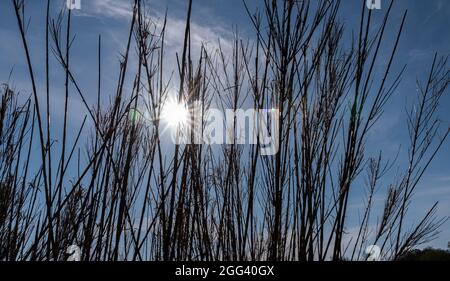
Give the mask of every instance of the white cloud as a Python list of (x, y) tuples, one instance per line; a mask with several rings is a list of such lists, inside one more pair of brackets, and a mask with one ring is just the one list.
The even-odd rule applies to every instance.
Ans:
[[(201, 23), (191, 20), (191, 49), (195, 54), (199, 51), (203, 43), (210, 50), (216, 50), (219, 46), (219, 39), (222, 48), (226, 53), (231, 50), (233, 34), (223, 23), (216, 22), (213, 24), (207, 22)], [(83, 7), (80, 16), (89, 16), (96, 17), (100, 19), (105, 18), (109, 18), (120, 21), (125, 20), (129, 20), (132, 16), (132, 1), (126, 0), (95, 0)], [(180, 49), (183, 43), (184, 37), (184, 33), (186, 22), (185, 18), (180, 18), (168, 15), (167, 19), (165, 39), (165, 43), (168, 48), (176, 48)], [(156, 9), (153, 5), (150, 14), (153, 20), (157, 24), (158, 29), (162, 28), (164, 17), (164, 13)], [(206, 11), (200, 11), (203, 13)]]
[(132, 15), (132, 6), (131, 1), (121, 0), (93, 0), (95, 1), (90, 1), (87, 7), (82, 9), (85, 13), (99, 17), (109, 17), (117, 19), (129, 19)]

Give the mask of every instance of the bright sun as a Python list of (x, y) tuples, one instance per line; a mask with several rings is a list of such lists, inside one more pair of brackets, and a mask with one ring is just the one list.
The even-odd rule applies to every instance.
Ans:
[(184, 125), (188, 124), (189, 116), (189, 112), (187, 106), (183, 102), (179, 102), (175, 99), (168, 99), (165, 103), (162, 109), (161, 115), (161, 119), (165, 121), (171, 129), (178, 129)]

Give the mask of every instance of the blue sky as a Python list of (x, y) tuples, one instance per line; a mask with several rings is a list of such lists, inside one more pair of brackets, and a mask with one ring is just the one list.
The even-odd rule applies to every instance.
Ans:
[[(373, 129), (368, 145), (370, 154), (376, 155), (381, 148), (385, 154), (394, 156), (400, 148), (400, 152), (397, 164), (400, 168), (405, 164), (408, 140), (406, 126), (406, 108), (414, 101), (416, 92), (415, 80), (426, 75), (435, 52), (441, 55), (450, 55), (450, 0), (401, 0), (395, 2), (387, 36), (392, 35), (397, 31), (404, 10), (408, 8), (408, 15), (395, 62), (394, 73), (407, 63), (407, 68), (400, 86), (385, 109), (385, 113)], [(88, 102), (94, 104), (96, 93), (88, 91), (96, 88), (96, 55), (97, 37), (101, 33), (103, 44), (103, 100), (107, 101), (109, 92), (113, 92), (118, 71), (118, 59), (125, 46), (130, 17), (130, 0), (81, 0), (82, 10), (74, 12), (72, 25), (76, 37), (72, 47), (73, 72), (86, 92)], [(216, 46), (218, 38), (226, 47), (232, 38), (232, 30), (237, 27), (241, 37), (253, 39), (252, 27), (241, 0), (194, 0), (192, 20), (192, 33), (193, 49), (198, 48), (202, 42), (207, 42), (212, 47)], [(11, 2), (6, 0), (0, 0), (0, 83), (7, 83), (12, 68), (12, 76), (9, 82), (18, 90), (28, 95), (31, 89), (16, 21)], [(414, 202), (410, 209), (408, 218), (410, 222), (417, 221), (435, 201), (439, 201), (438, 216), (450, 216), (450, 142), (447, 141), (417, 189)], [(147, 6), (157, 22), (161, 20), (167, 7), (168, 13), (168, 23), (166, 37), (167, 51), (167, 63), (172, 71), (176, 71), (175, 61), (175, 53), (180, 51), (183, 36), (184, 20), (187, 4), (182, 0), (150, 0)], [(27, 35), (31, 48), (31, 56), (35, 66), (39, 96), (44, 97), (44, 72), (45, 24), (45, 1), (27, 1), (27, 13), (31, 20)], [(51, 107), (52, 121), (55, 126), (61, 126), (64, 96), (62, 73), (55, 60), (52, 60), (52, 91)], [(340, 12), (340, 18), (346, 25), (346, 31), (356, 30), (358, 25), (361, 1), (344, 0)], [(69, 130), (72, 136), (79, 126), (86, 113), (78, 97), (71, 94), (69, 118)], [(450, 125), (450, 97), (448, 93), (442, 100), (440, 112), (443, 128)], [(450, 221), (443, 226), (439, 238), (430, 244), (435, 247), (445, 248), (450, 240)], [(360, 196), (351, 197), (350, 207), (356, 214), (361, 203)], [(52, 6), (54, 13), (65, 6), (65, 0), (54, 0)], [(381, 0), (382, 10), (374, 12), (375, 22), (379, 20), (388, 2)], [(262, 4), (261, 0), (248, 1), (250, 9), (254, 9)], [(376, 198), (384, 199), (385, 189), (381, 188)], [(384, 202), (377, 200), (378, 209)]]

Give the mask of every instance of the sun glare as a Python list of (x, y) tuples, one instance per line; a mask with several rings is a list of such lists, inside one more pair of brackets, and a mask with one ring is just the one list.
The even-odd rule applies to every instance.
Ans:
[(164, 105), (162, 110), (161, 119), (167, 123), (169, 127), (173, 129), (177, 129), (184, 125), (186, 125), (189, 119), (189, 112), (187, 106), (183, 102), (179, 102), (174, 99), (169, 99)]

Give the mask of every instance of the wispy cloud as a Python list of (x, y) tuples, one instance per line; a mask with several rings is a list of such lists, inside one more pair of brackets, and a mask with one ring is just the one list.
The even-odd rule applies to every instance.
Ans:
[(86, 8), (83, 9), (86, 14), (96, 16), (103, 17), (101, 18), (107, 17), (116, 19), (120, 20), (125, 19), (129, 19), (133, 13), (132, 6), (130, 1), (118, 0), (94, 0), (90, 1)]
[(436, 198), (439, 198), (443, 196), (450, 196), (450, 185), (448, 186), (434, 187), (428, 188), (424, 188), (418, 192), (417, 191), (417, 195), (421, 197), (424, 196), (432, 196)]
[[(225, 50), (231, 50), (231, 41), (233, 37), (233, 33), (225, 26), (219, 22), (209, 23), (211, 22), (197, 22), (191, 19), (191, 38), (190, 36), (192, 50), (198, 50), (203, 45), (211, 49), (218, 49), (220, 40), (221, 47)], [(95, 17), (102, 19), (108, 18), (119, 21), (126, 20), (130, 20), (133, 14), (131, 1), (121, 0), (95, 0), (90, 2), (84, 7), (79, 15)], [(186, 23), (185, 18), (177, 17), (172, 15), (168, 15), (166, 28), (165, 43), (168, 47), (181, 47), (184, 37), (184, 31)], [(162, 28), (164, 17), (164, 12), (153, 5), (150, 11), (150, 15), (158, 28)]]

